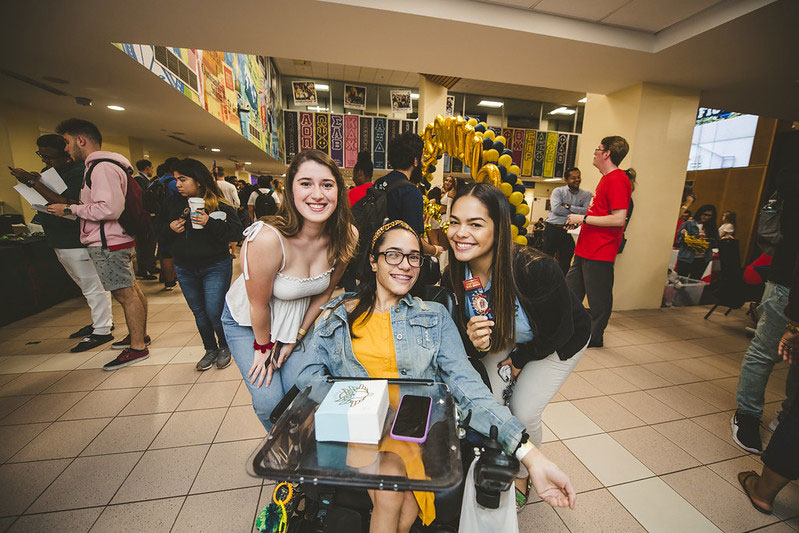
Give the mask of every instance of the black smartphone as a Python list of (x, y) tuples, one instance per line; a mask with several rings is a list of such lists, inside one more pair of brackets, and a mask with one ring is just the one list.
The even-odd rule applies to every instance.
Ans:
[(399, 406), (396, 413), (390, 434), (395, 440), (407, 441), (421, 443), (425, 441), (427, 436), (432, 403), (432, 398), (428, 396), (422, 396), (407, 394), (402, 396)]

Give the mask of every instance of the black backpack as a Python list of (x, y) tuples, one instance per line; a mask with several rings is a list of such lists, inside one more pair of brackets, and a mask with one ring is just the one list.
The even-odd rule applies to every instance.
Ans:
[(761, 209), (759, 214), (756, 238), (757, 244), (765, 254), (773, 256), (783, 237), (781, 229), (781, 219), (783, 208), (783, 201), (778, 192), (775, 192)]
[[(95, 167), (102, 162), (112, 163), (123, 169), (127, 177), (127, 187), (125, 196), (124, 209), (118, 220), (124, 231), (131, 236), (146, 236), (152, 233), (151, 217), (144, 209), (141, 188), (134, 178), (133, 169), (124, 165), (118, 161), (104, 158), (92, 161), (88, 168), (84, 182), (86, 187), (91, 188), (91, 175)], [(107, 248), (104, 226), (105, 221), (100, 221), (100, 228), (102, 247)]]
[(164, 204), (165, 200), (168, 195), (168, 190), (167, 185), (176, 178), (171, 177), (164, 182), (162, 182), (157, 178), (152, 180), (144, 191), (142, 197), (144, 209), (148, 212), (154, 215), (158, 214)]
[(254, 206), (254, 213), (256, 218), (260, 218), (264, 216), (270, 216), (276, 214), (277, 210), (277, 205), (273, 195), (275, 191), (271, 190), (267, 193), (263, 193), (260, 189), (256, 189), (257, 196)]

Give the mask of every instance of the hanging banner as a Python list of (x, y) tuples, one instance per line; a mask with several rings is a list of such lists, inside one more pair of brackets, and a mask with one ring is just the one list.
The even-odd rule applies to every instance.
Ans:
[(344, 168), (353, 168), (357, 162), (358, 146), (358, 117), (355, 115), (346, 115), (344, 118)]
[(344, 116), (339, 114), (330, 114), (330, 155), (338, 167), (344, 167)]
[(307, 112), (299, 112), (299, 139), (300, 151), (304, 151), (314, 149), (315, 144), (314, 141), (314, 120), (313, 113)]
[(315, 113), (315, 148), (326, 153), (329, 153), (329, 115), (325, 113)]
[(505, 137), (505, 149), (511, 149), (511, 145), (513, 137), (513, 129), (509, 128), (502, 128), (502, 136)]
[(463, 168), (463, 163), (460, 159), (456, 158), (452, 158), (451, 163), (451, 171), (454, 173), (462, 173), (464, 169)]
[(542, 176), (543, 170), (546, 147), (546, 140), (547, 134), (543, 131), (536, 132), (536, 137), (533, 162), (533, 176)]
[(390, 119), (388, 121), (388, 130), (387, 137), (389, 144), (393, 138), (399, 136), (400, 132), (400, 120)]
[(373, 155), (373, 159), (374, 169), (381, 170), (386, 169), (386, 140), (387, 118), (376, 118), (373, 119), (373, 140), (374, 144)]
[(508, 142), (511, 143), (512, 157), (513, 163), (521, 167), (523, 155), (525, 139), (525, 130), (521, 129), (515, 129), (513, 132), (513, 139), (508, 139)]
[(521, 167), (521, 175), (525, 177), (532, 177), (533, 161), (535, 149), (536, 130), (524, 130), (524, 147)]
[(368, 117), (359, 117), (359, 151), (368, 151), (371, 155), (372, 151), (372, 119)]
[(450, 172), (451, 167), (451, 163), (449, 154), (444, 153), (441, 161), (443, 161), (443, 171), (446, 173)]
[(410, 132), (414, 132), (414, 127), (415, 121), (409, 120), (402, 120), (401, 125), (402, 134), (403, 133)]
[(285, 132), (285, 155), (287, 164), (299, 151), (298, 130), (298, 119), (297, 112), (291, 111), (284, 111), (283, 115)]
[(550, 178), (554, 177), (554, 171), (557, 148), (558, 134), (554, 132), (547, 132), (546, 137), (546, 148), (544, 158), (542, 177), (546, 178)]
[(568, 139), (568, 135), (564, 134), (558, 134), (555, 163), (554, 177), (561, 178), (564, 176)]
[(565, 169), (564, 172), (569, 169), (574, 167), (575, 165), (577, 147), (577, 143), (579, 136), (573, 134), (569, 135), (569, 139), (566, 157)]

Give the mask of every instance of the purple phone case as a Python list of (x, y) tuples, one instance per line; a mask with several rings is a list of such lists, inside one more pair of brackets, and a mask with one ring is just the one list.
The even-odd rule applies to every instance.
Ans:
[[(432, 398), (428, 397), (430, 401), (428, 406), (428, 410), (424, 434), (418, 438), (401, 435), (395, 435), (394, 431), (394, 427), (396, 423), (399, 412), (405, 397), (408, 394), (403, 394), (393, 421), (390, 435), (394, 440), (421, 443), (425, 442), (428, 434), (430, 417), (432, 409)], [(411, 395), (415, 397), (420, 395)]]

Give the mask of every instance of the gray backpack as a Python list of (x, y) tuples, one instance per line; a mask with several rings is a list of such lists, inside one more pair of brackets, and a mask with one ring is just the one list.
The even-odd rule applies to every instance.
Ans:
[(779, 243), (781, 242), (783, 237), (780, 226), (783, 207), (783, 201), (778, 192), (775, 192), (761, 209), (759, 215), (756, 241), (763, 253), (773, 256)]

